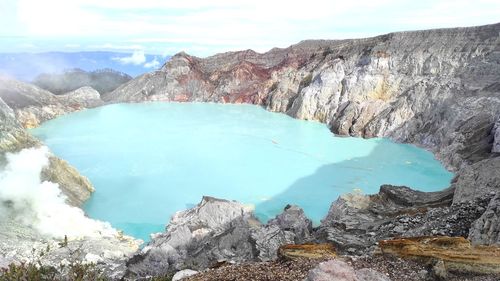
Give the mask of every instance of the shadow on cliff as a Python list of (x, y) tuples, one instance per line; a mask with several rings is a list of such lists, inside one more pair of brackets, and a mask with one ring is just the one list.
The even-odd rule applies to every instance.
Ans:
[(316, 226), (325, 217), (333, 201), (343, 194), (360, 191), (365, 194), (373, 194), (378, 193), (380, 186), (384, 184), (403, 185), (424, 191), (437, 191), (448, 187), (452, 178), (452, 174), (445, 170), (437, 160), (432, 161), (432, 155), (427, 152), (415, 147), (410, 148), (406, 145), (398, 145), (388, 142), (379, 142), (368, 155), (322, 166), (313, 174), (299, 179), (284, 191), (263, 202), (256, 205), (255, 215), (264, 223), (269, 219), (280, 213), (287, 204), (299, 205)]

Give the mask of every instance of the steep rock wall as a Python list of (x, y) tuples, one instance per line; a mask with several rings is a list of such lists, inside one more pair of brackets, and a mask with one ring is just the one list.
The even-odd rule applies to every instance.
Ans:
[[(397, 141), (414, 144), (431, 150), (448, 168), (457, 172), (457, 202), (470, 199), (466, 194), (474, 194), (470, 188), (474, 183), (470, 177), (460, 178), (461, 174), (494, 172), (500, 168), (495, 153), (498, 149), (498, 127), (494, 127), (500, 115), (500, 90), (498, 78), (500, 74), (500, 23), (487, 26), (393, 33), (366, 39), (346, 40), (316, 40), (304, 41), (285, 49), (273, 49), (266, 53), (260, 54), (250, 50), (220, 54), (202, 59), (182, 53), (177, 54), (159, 70), (136, 78), (103, 97), (107, 102), (174, 101), (203, 101), (259, 104), (272, 111), (283, 112), (298, 118), (325, 122), (335, 134), (365, 137), (389, 137)], [(473, 188), (488, 190), (500, 190), (500, 182), (486, 180)], [(489, 169), (482, 172), (477, 169)]]

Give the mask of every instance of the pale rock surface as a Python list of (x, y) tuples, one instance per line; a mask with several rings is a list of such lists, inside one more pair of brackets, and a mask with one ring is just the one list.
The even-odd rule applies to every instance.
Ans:
[(172, 281), (178, 281), (183, 279), (194, 275), (198, 273), (198, 271), (196, 271), (189, 269), (183, 269), (185, 270), (181, 270), (177, 272), (176, 272), (172, 278)]
[(372, 269), (365, 268), (357, 270), (354, 270), (350, 265), (343, 261), (334, 259), (332, 260), (320, 263), (317, 267), (309, 271), (307, 278), (303, 281), (391, 281), (388, 277), (381, 273)]

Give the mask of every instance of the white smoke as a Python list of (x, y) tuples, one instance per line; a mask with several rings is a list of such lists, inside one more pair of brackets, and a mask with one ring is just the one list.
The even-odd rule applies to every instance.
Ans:
[(42, 169), (50, 163), (48, 159), (49, 153), (47, 147), (25, 149), (16, 154), (8, 153), (4, 156), (7, 161), (6, 166), (0, 170), (0, 220), (11, 220), (37, 230), (40, 234), (55, 238), (62, 238), (67, 237), (73, 239), (83, 237), (114, 236), (118, 234), (109, 224), (88, 218), (81, 209), (67, 205), (64, 196), (59, 188), (58, 184), (46, 181), (41, 182), (40, 175)]

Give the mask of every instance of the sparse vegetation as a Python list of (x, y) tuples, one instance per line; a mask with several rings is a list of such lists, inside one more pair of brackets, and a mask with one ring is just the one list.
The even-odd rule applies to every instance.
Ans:
[(309, 86), (311, 84), (312, 80), (313, 76), (312, 78), (312, 73), (310, 73), (304, 77), (300, 83), (300, 88), (304, 88)]
[(50, 266), (44, 266), (39, 262), (34, 263), (29, 263), (11, 264), (6, 268), (0, 270), (0, 280), (5, 281), (12, 281), (25, 280), (29, 281), (33, 280), (40, 281), (64, 281), (68, 280), (75, 281), (103, 281), (107, 280), (97, 268), (95, 264), (87, 264), (80, 262), (71, 263), (68, 265), (61, 264), (58, 268)]
[[(48, 254), (50, 251), (50, 245), (44, 250), (37, 252), (34, 248), (32, 251), (32, 258), (33, 262), (11, 263), (7, 268), (0, 268), (0, 280), (3, 281), (81, 281), (105, 281), (107, 279), (94, 263), (87, 263), (70, 257), (71, 262), (61, 263), (57, 266), (49, 266), (42, 263), (41, 258)], [(59, 243), (60, 247), (62, 243), (66, 243), (65, 248), (68, 244), (67, 237), (64, 241)]]

